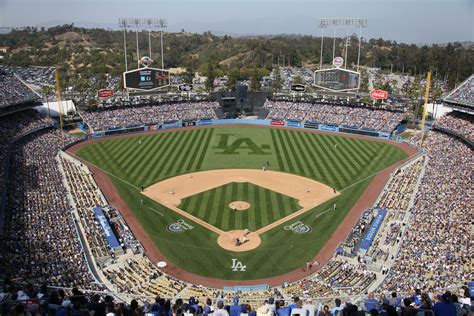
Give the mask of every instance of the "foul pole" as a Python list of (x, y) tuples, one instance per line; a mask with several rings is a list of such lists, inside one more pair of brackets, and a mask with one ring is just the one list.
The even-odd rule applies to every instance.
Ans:
[(63, 132), (63, 115), (62, 102), (61, 89), (60, 78), (60, 74), (58, 69), (56, 69), (55, 72), (55, 79), (56, 83), (55, 85), (56, 91), (56, 96), (59, 107), (60, 124), (61, 136), (63, 145), (64, 147), (64, 136), (62, 132)]
[(427, 76), (425, 94), (424, 103), (422, 117), (421, 128), (422, 132), (422, 136), (420, 142), (420, 146), (424, 145), (423, 144), (425, 131), (425, 126), (426, 118), (427, 108), (429, 97), (430, 86), (431, 76), (431, 70), (429, 70)]

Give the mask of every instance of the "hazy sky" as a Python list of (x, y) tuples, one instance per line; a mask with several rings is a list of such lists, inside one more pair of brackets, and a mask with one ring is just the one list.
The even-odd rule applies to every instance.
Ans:
[[(425, 43), (474, 40), (474, 0), (295, 0), (163, 0), (0, 0), (0, 26), (22, 26), (26, 25), (49, 26), (64, 23), (73, 23), (83, 26), (116, 27), (118, 17), (162, 17), (167, 19), (170, 31), (179, 31), (183, 29), (192, 32), (212, 31), (221, 34), (279, 34), (283, 33), (320, 35), (320, 31), (317, 27), (317, 20), (324, 17), (363, 17), (368, 19), (369, 25), (362, 36), (396, 40), (400, 42)], [(340, 30), (338, 34), (344, 35), (345, 31)]]

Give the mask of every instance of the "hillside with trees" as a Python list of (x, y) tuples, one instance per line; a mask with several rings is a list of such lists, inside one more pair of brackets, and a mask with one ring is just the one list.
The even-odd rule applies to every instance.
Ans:
[[(246, 76), (252, 78), (268, 74), (273, 68), (289, 66), (317, 68), (319, 66), (320, 38), (311, 36), (285, 35), (246, 37), (216, 36), (209, 32), (201, 34), (183, 32), (176, 33), (164, 33), (164, 54), (165, 68), (184, 67), (189, 74), (197, 72), (217, 75), (227, 74), (232, 82)], [(91, 76), (120, 75), (124, 70), (123, 32), (118, 30), (94, 29), (79, 28), (71, 24), (53, 27), (48, 29), (28, 28), (0, 35), (0, 45), (10, 48), (3, 62), (8, 65), (23, 66), (57, 66), (69, 77), (79, 77), (84, 80)], [(409, 75), (424, 75), (430, 68), (436, 78), (447, 82), (449, 87), (453, 87), (474, 72), (474, 47), (472, 43), (450, 43), (441, 45), (419, 46), (380, 39), (363, 39), (361, 51), (361, 65)], [(129, 68), (136, 67), (136, 40), (134, 31), (128, 31), (127, 36), (128, 58)], [(347, 54), (349, 66), (357, 61), (357, 36), (352, 36)], [(152, 58), (159, 61), (160, 44), (159, 33), (155, 31), (152, 35)], [(148, 54), (148, 34), (140, 31), (139, 44), (141, 54)], [(326, 44), (323, 53), (323, 64), (329, 64), (332, 59), (332, 45)], [(336, 42), (336, 55), (341, 55), (344, 47), (344, 39), (338, 38)]]

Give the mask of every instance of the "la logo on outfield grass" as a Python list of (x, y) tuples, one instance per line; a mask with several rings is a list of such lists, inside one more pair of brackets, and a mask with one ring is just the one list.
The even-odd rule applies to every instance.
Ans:
[(234, 134), (225, 133), (221, 134), (217, 134), (220, 138), (218, 146), (212, 147), (215, 149), (220, 149), (223, 151), (215, 154), (239, 154), (241, 150), (247, 150), (248, 154), (259, 155), (267, 155), (271, 152), (265, 152), (264, 149), (270, 149), (270, 145), (266, 144), (259, 146), (250, 138), (236, 138), (233, 142), (229, 144), (229, 138)]
[(236, 272), (240, 270), (241, 272), (245, 272), (246, 270), (246, 265), (243, 265), (239, 260), (238, 262), (236, 258), (235, 260), (233, 257), (232, 261), (232, 265), (231, 267), (232, 271), (236, 271)]

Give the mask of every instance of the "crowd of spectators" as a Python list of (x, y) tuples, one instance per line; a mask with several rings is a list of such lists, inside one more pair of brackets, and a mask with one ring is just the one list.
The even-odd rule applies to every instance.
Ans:
[(449, 102), (462, 104), (470, 106), (474, 106), (474, 75), (471, 75), (469, 78), (458, 87), (449, 94), (445, 99), (445, 100)]
[(474, 119), (472, 115), (464, 114), (460, 112), (455, 111), (447, 114), (441, 117), (434, 122), (434, 126), (450, 130), (462, 136), (471, 141), (474, 141)]
[(20, 67), (4, 65), (0, 67), (0, 71), (2, 70), (10, 74), (15, 74), (28, 83), (33, 85), (39, 89), (49, 85), (54, 92), (55, 80), (55, 75), (56, 67)]
[(194, 102), (192, 103), (181, 103), (161, 104), (141, 106), (113, 108), (107, 108), (93, 111), (87, 110), (80, 113), (86, 123), (94, 130), (103, 130), (138, 125), (160, 123), (169, 121), (197, 119), (206, 118), (217, 118), (215, 111), (219, 106), (216, 102)]
[[(472, 257), (470, 251), (473, 246), (471, 235), (473, 160), (472, 149), (461, 142), (449, 136), (436, 132), (430, 132), (425, 136), (424, 144), (429, 160), (415, 198), (415, 202), (401, 248), (397, 257), (384, 282), (383, 289), (399, 291), (407, 291), (414, 288), (445, 288), (453, 284), (460, 284), (465, 281), (474, 279), (474, 273), (472, 269)], [(419, 143), (419, 136), (414, 136), (413, 143)]]
[[(87, 266), (78, 238), (71, 205), (60, 169), (55, 158), (58, 151), (69, 138), (58, 131), (42, 131), (26, 137), (13, 146), (12, 171), (8, 188), (4, 230), (0, 242), (0, 279), (8, 277), (20, 278), (39, 284), (46, 282), (59, 286), (77, 286), (81, 288), (97, 288)], [(470, 184), (472, 177), (472, 150), (464, 144), (446, 135), (435, 132), (428, 132), (424, 141), (429, 160), (416, 197), (410, 220), (400, 251), (381, 288), (381, 292), (387, 291), (406, 292), (416, 289), (445, 288), (474, 279), (474, 274), (470, 268), (472, 242), (470, 238), (469, 206), (472, 199)], [(104, 268), (103, 272), (108, 281), (116, 286), (120, 292), (143, 295), (175, 296), (179, 294), (194, 295), (217, 295), (229, 300), (229, 296), (215, 290), (191, 285), (164, 274), (146, 257), (136, 257), (121, 265)], [(280, 294), (265, 292), (265, 296), (273, 294), (278, 299), (298, 295), (304, 297), (345, 294), (344, 288), (357, 289), (357, 293), (363, 293), (375, 280), (376, 274), (369, 271), (364, 264), (356, 265), (334, 257), (329, 263), (310, 277), (292, 284), (285, 284)], [(86, 236), (88, 241), (94, 239), (100, 230), (94, 219), (86, 211), (93, 204), (103, 204), (92, 178), (75, 163), (61, 159), (70, 184), (75, 182), (73, 202), (83, 209), (82, 225), (92, 230)], [(380, 199), (379, 206), (389, 209), (389, 215), (407, 207), (409, 198), (414, 192), (414, 178), (405, 181), (405, 173), (417, 173), (409, 168), (420, 168), (421, 161), (396, 175)], [(0, 118), (1, 146), (8, 147), (14, 137), (36, 128), (51, 125), (51, 120), (39, 116), (32, 110)], [(103, 298), (96, 297), (87, 302), (75, 303), (66, 297), (57, 300), (57, 294), (46, 294), (43, 290), (42, 295), (53, 295), (59, 308), (84, 309), (89, 311), (92, 302), (99, 304)], [(130, 307), (112, 302), (110, 310), (119, 315), (125, 314), (128, 307), (140, 314), (152, 309), (154, 304), (144, 304), (142, 308), (133, 302)], [(448, 293), (443, 297), (430, 296), (431, 308), (436, 311), (434, 301), (440, 300), (442, 304), (453, 304), (462, 309), (455, 303), (468, 299), (464, 293), (461, 297)], [(3, 293), (9, 298), (35, 298), (32, 288), (19, 291), (10, 288)], [(394, 306), (397, 310), (427, 308), (416, 302), (417, 293), (407, 301)], [(399, 236), (401, 226), (398, 220), (387, 227), (389, 235)], [(94, 256), (99, 256), (100, 251), (110, 251), (102, 241), (92, 245)], [(390, 304), (383, 297), (372, 304), (380, 312)], [(259, 307), (252, 304), (245, 304), (245, 311), (259, 315)], [(263, 299), (261, 293), (249, 294), (247, 298)], [(380, 244), (393, 244), (395, 240), (383, 239)], [(324, 304), (314, 310), (324, 314)], [(171, 302), (162, 304), (160, 299), (156, 304), (167, 305), (172, 311)], [(419, 140), (416, 135), (411, 141), (418, 144)], [(288, 305), (283, 303), (281, 308), (287, 310)], [(363, 232), (368, 222), (364, 222)], [(185, 105), (180, 111), (186, 111)], [(278, 316), (288, 315), (282, 312)]]
[(300, 103), (284, 101), (266, 101), (264, 107), (269, 110), (268, 118), (289, 119), (303, 121), (308, 121), (341, 126), (369, 129), (380, 131), (392, 132), (401, 121), (405, 118), (405, 114), (401, 112), (396, 112), (384, 110), (376, 110), (363, 107), (337, 106), (332, 104), (314, 103)]
[(39, 289), (30, 284), (19, 286), (7, 279), (0, 294), (2, 315), (56, 315), (60, 316), (77, 315), (112, 316), (137, 316), (148, 315), (171, 316), (203, 315), (230, 316), (333, 316), (379, 315), (394, 316), (414, 316), (418, 315), (435, 316), (460, 316), (471, 315), (471, 295), (467, 286), (463, 286), (458, 292), (447, 291), (439, 293), (431, 290), (424, 292), (418, 289), (409, 294), (393, 292), (389, 296), (382, 295), (377, 297), (371, 292), (362, 302), (355, 302), (343, 297), (321, 301), (315, 301), (294, 296), (291, 300), (286, 301), (271, 294), (264, 298), (254, 302), (253, 306), (244, 300), (240, 294), (229, 297), (206, 298), (200, 299), (193, 296), (186, 299), (179, 298), (171, 299), (158, 295), (153, 299), (132, 299), (128, 304), (110, 295), (99, 293), (87, 293), (75, 288), (66, 293), (60, 289), (49, 289), (44, 283)]
[(109, 248), (106, 237), (100, 224), (92, 210), (96, 206), (102, 207), (108, 205), (103, 197), (92, 176), (92, 173), (85, 171), (83, 166), (70, 158), (66, 155), (60, 155), (61, 167), (67, 183), (66, 187), (70, 194), (79, 218), (79, 221), (85, 233), (89, 248), (93, 256), (100, 262), (104, 262), (114, 257), (114, 251)]
[(5, 218), (0, 246), (0, 279), (8, 277), (25, 279), (38, 284), (46, 282), (60, 286), (68, 286), (75, 285), (85, 288), (91, 288), (90, 284), (93, 280), (88, 270), (81, 246), (78, 239), (76, 228), (57, 163), (54, 158), (64, 141), (65, 136), (57, 131), (44, 130), (23, 138), (15, 144), (12, 154), (10, 180), (8, 184), (6, 199)]
[(8, 150), (14, 138), (26, 133), (31, 130), (42, 127), (48, 126), (52, 124), (52, 120), (41, 116), (36, 110), (28, 110), (20, 112), (7, 116), (0, 116), (0, 198), (5, 189), (5, 183), (6, 179), (5, 172), (5, 161)]
[(14, 75), (6, 72), (0, 68), (0, 107), (28, 102), (36, 100), (40, 97), (22, 82)]

